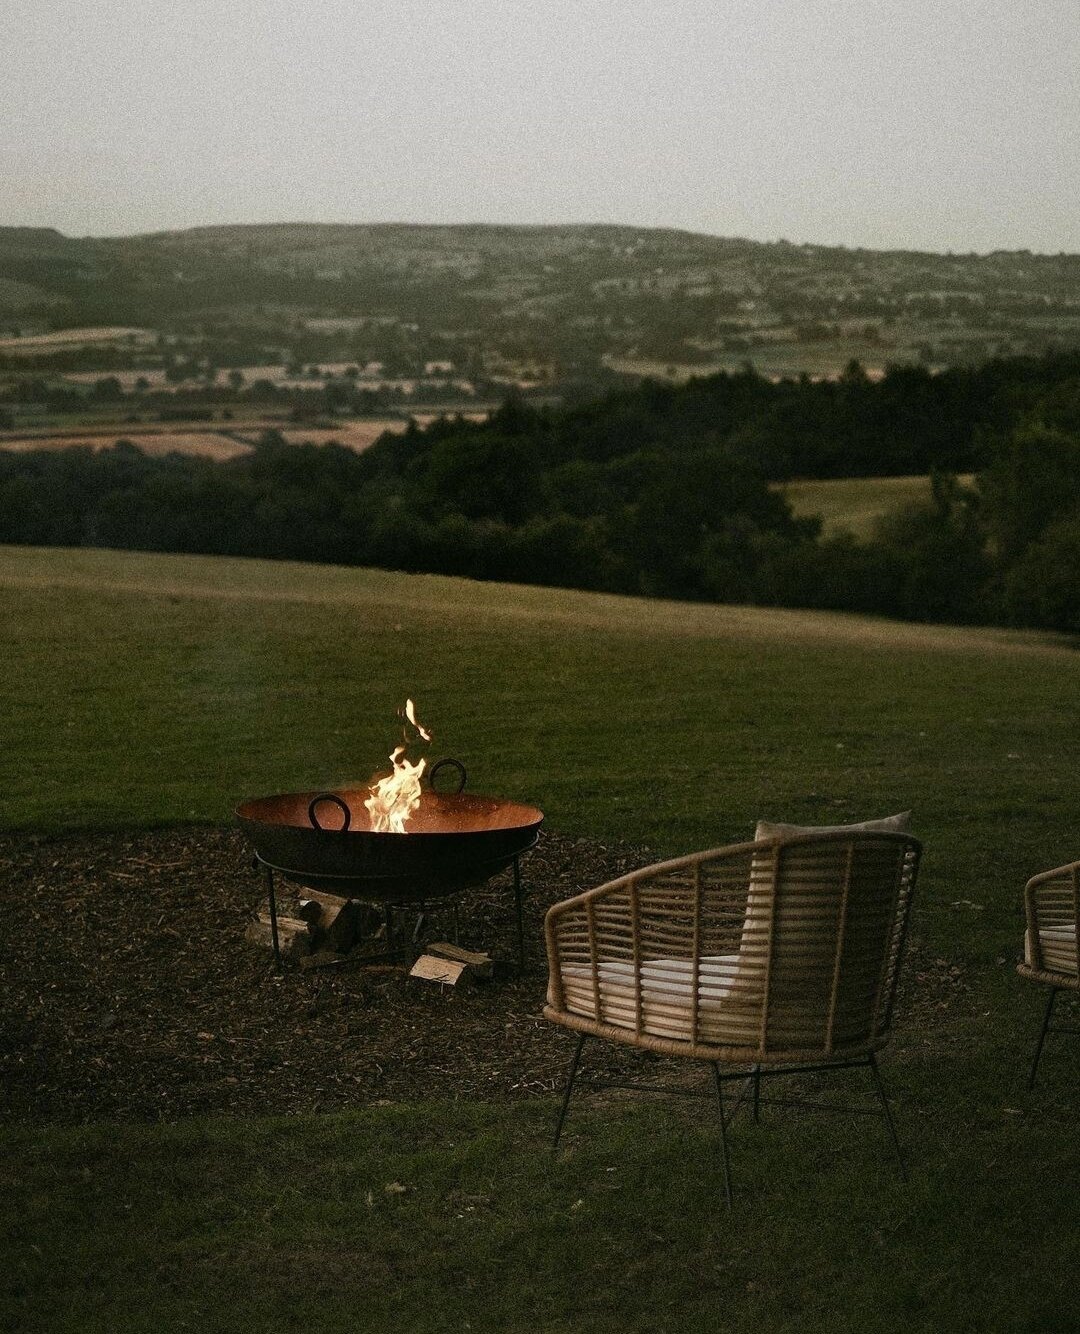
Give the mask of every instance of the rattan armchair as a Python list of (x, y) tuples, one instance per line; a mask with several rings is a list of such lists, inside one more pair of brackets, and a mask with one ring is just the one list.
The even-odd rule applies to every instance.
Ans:
[(1076, 1032), (1069, 1028), (1051, 1029), (1050, 1024), (1056, 998), (1060, 990), (1080, 990), (1080, 971), (1077, 966), (1080, 955), (1080, 861), (1037, 874), (1029, 880), (1024, 891), (1026, 922), (1025, 955), (1018, 967), (1019, 975), (1051, 987), (1029, 1074), (1028, 1087), (1033, 1088), (1046, 1037), (1049, 1032)]
[[(578, 1034), (554, 1137), (557, 1148), (586, 1038), (591, 1037), (711, 1064), (718, 1107), (725, 1197), (732, 1199), (726, 1126), (751, 1090), (755, 1119), (762, 1102), (763, 1075), (869, 1066), (902, 1176), (905, 1167), (874, 1055), (889, 1039), (900, 964), (921, 847), (909, 834), (839, 831), (743, 843), (649, 866), (551, 907), (545, 920), (550, 982), (544, 1016)], [(732, 1079), (747, 1081), (729, 1116), (725, 1111), (723, 1084)]]

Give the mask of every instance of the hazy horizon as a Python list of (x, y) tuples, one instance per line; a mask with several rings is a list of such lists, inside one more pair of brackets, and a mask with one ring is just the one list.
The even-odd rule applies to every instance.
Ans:
[(370, 0), (361, 12), (344, 0), (315, 0), (301, 11), (288, 0), (251, 0), (224, 8), (210, 0), (178, 7), (133, 0), (47, 0), (8, 15), (7, 113), (0, 124), (0, 223), (52, 227), (72, 237), (128, 236), (218, 225), (623, 225), (767, 242), (964, 254), (1008, 250), (1080, 253), (1080, 5), (1070, 0), (959, 0), (947, 8), (929, 0), (795, 0), (752, 2), (553, 0), (541, 7), (502, 0)]

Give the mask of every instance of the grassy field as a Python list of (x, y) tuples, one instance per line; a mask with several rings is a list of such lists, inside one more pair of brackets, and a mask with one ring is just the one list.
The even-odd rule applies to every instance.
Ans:
[(408, 423), (402, 417), (344, 422), (334, 427), (283, 428), (282, 422), (230, 423), (214, 427), (154, 427), (148, 430), (135, 425), (114, 425), (86, 431), (70, 430), (54, 435), (38, 432), (31, 435), (0, 436), (0, 449), (23, 453), (41, 450), (59, 450), (87, 447), (100, 450), (110, 448), (120, 439), (129, 441), (148, 455), (160, 457), (175, 453), (205, 457), (220, 462), (250, 453), (251, 448), (266, 430), (279, 431), (287, 443), (340, 444), (362, 453), (386, 432), (403, 433)]
[(0, 823), (30, 833), (225, 820), (241, 796), (367, 779), (395, 739), (395, 711), (410, 694), (436, 737), (433, 753), (463, 758), (473, 789), (536, 802), (557, 831), (681, 852), (748, 836), (758, 816), (828, 822), (911, 809), (926, 850), (914, 928), (921, 959), (950, 984), (937, 1011), (899, 1032), (886, 1064), (913, 1170), (907, 1188), (893, 1176), (877, 1126), (781, 1113), (735, 1128), (736, 1213), (723, 1213), (708, 1115), (618, 1101), (576, 1113), (567, 1156), (552, 1169), (544, 1149), (552, 1105), (375, 1107), (333, 1117), (153, 1126), (21, 1126), (3, 1130), (1, 1327), (23, 1330), (621, 1330), (1072, 1331), (1074, 1277), (1080, 1257), (1075, 1095), (1080, 1043), (1054, 1038), (1034, 1095), (1022, 1083), (1042, 997), (1012, 972), (1023, 933), (1019, 890), (1033, 871), (1079, 856), (1075, 794), (1080, 745), (1080, 659), (1071, 643), (1031, 635), (900, 625), (851, 617), (662, 603), (366, 571), (182, 557), (1, 548)]
[(858, 360), (870, 376), (881, 378), (887, 364), (915, 360), (915, 349), (890, 347), (858, 340), (845, 340), (807, 344), (782, 341), (765, 343), (735, 352), (716, 352), (705, 362), (685, 363), (609, 355), (603, 359), (611, 369), (627, 375), (642, 376), (681, 383), (693, 377), (704, 377), (718, 372), (733, 374), (743, 371), (749, 363), (758, 374), (772, 378), (796, 378), (801, 374), (827, 379), (837, 379), (852, 360)]
[(0, 339), (0, 351), (8, 355), (21, 353), (34, 354), (43, 351), (115, 344), (127, 346), (146, 345), (154, 342), (156, 335), (150, 330), (125, 326), (101, 326), (66, 329), (51, 332)]
[[(823, 531), (830, 535), (846, 529), (862, 540), (870, 537), (876, 521), (888, 512), (910, 504), (927, 504), (931, 498), (930, 482), (927, 476), (910, 476), (870, 478), (854, 478), (796, 481), (779, 486), (798, 516), (820, 516), (823, 521)], [(973, 479), (969, 474), (959, 478), (963, 485), (970, 485)]]
[[(0, 449), (21, 452), (83, 448), (106, 449), (123, 438), (150, 455), (162, 456), (174, 452), (225, 461), (246, 453), (268, 429), (279, 432), (287, 443), (340, 444), (359, 453), (372, 446), (385, 432), (404, 433), (410, 419), (403, 416), (376, 418), (344, 419), (330, 425), (295, 426), (282, 417), (245, 419), (241, 417), (215, 425), (151, 424), (126, 422), (117, 417), (103, 422), (90, 412), (83, 427), (72, 426), (70, 417), (55, 430), (39, 426), (31, 430), (0, 432)], [(421, 426), (429, 425), (439, 415), (433, 412), (416, 412), (411, 417)], [(482, 412), (462, 414), (477, 421), (486, 415)]]

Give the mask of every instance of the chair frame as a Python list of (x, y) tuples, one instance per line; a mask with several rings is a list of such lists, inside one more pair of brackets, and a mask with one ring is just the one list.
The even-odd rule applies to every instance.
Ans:
[[(716, 1098), (725, 1201), (730, 1209), (732, 1197), (728, 1128), (749, 1096), (755, 1122), (764, 1104), (878, 1116), (884, 1123), (901, 1178), (907, 1181), (907, 1170), (875, 1053), (888, 1041), (921, 846), (911, 835), (870, 831), (839, 831), (774, 838), (711, 850), (648, 866), (551, 907), (544, 924), (551, 977), (545, 1017), (578, 1034), (569, 1065), (551, 1148), (557, 1150), (576, 1083), (586, 1038), (601, 1038), (671, 1056), (685, 1056), (710, 1064), (713, 1075), (711, 1091), (605, 1081), (593, 1086)], [(750, 921), (752, 896), (772, 893), (773, 899), (758, 899), (768, 907), (769, 929), (764, 951), (760, 940), (755, 947), (763, 962), (760, 1030), (757, 1044), (718, 1044), (700, 1041), (698, 1024), (700, 960), (695, 954), (689, 1042), (644, 1031), (642, 993), (641, 889), (689, 875), (693, 885), (694, 919), (688, 934), (697, 950), (703, 939), (702, 880), (706, 870), (728, 863), (754, 868), (742, 888), (741, 921)], [(772, 1046), (769, 1039), (770, 968), (775, 947), (778, 887), (785, 861), (819, 845), (840, 845), (832, 851), (846, 857), (847, 874), (838, 915), (835, 963), (824, 1041), (807, 1046)], [(858, 1040), (833, 1042), (852, 869), (859, 848), (886, 858), (896, 859), (896, 881), (888, 919), (888, 931), (874, 995), (870, 1029)], [(637, 999), (634, 1028), (612, 1024), (569, 1011), (564, 988), (563, 955), (567, 948), (581, 956), (587, 942), (597, 1014), (602, 1013), (599, 970), (603, 962), (597, 938), (598, 901), (626, 899), (629, 908), (621, 928), (629, 934)], [(865, 1067), (870, 1071), (878, 1107), (839, 1106), (795, 1099), (761, 1097), (762, 1080), (783, 1075), (831, 1073)], [(725, 1106), (724, 1084), (740, 1080), (743, 1086), (729, 1111)], [(609, 901), (604, 908), (609, 924), (613, 909)]]
[[(1049, 986), (1050, 990), (1032, 1058), (1027, 1083), (1029, 1091), (1034, 1088), (1047, 1034), (1080, 1035), (1080, 1028), (1050, 1025), (1059, 991), (1080, 991), (1080, 860), (1036, 874), (1025, 884), (1024, 901), (1029, 956), (1017, 965), (1018, 975)], [(1054, 919), (1072, 917), (1074, 958), (1078, 965), (1071, 971), (1056, 968), (1048, 961), (1041, 931), (1054, 924)]]

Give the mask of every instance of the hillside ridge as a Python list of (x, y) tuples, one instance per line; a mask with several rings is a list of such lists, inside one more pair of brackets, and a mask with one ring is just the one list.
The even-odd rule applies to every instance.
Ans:
[(629, 223), (589, 222), (531, 223), (493, 223), (478, 221), (447, 223), (417, 223), (400, 220), (332, 222), (304, 220), (283, 220), (272, 222), (201, 224), (183, 228), (163, 228), (146, 232), (72, 237), (53, 227), (0, 226), (0, 243), (9, 238), (113, 244), (128, 241), (154, 241), (197, 237), (208, 240), (244, 235), (284, 236), (289, 233), (338, 235), (389, 234), (438, 235), (527, 237), (569, 235), (616, 235), (642, 238), (671, 237), (762, 251), (801, 251), (820, 254), (918, 258), (972, 261), (1020, 257), (1036, 260), (1080, 260), (1080, 252), (1050, 251), (999, 247), (984, 251), (939, 251), (901, 247), (874, 247), (843, 243), (795, 242), (781, 237), (769, 241), (675, 227), (647, 227)]

